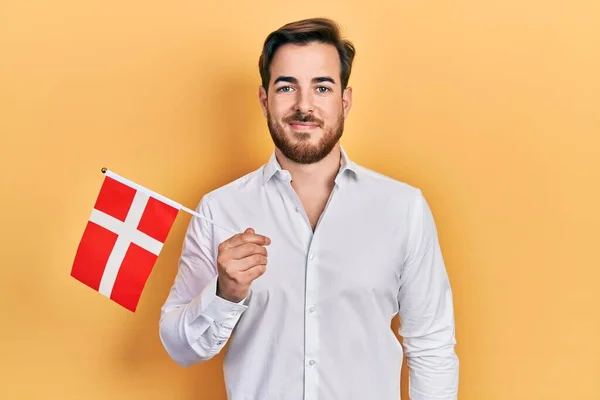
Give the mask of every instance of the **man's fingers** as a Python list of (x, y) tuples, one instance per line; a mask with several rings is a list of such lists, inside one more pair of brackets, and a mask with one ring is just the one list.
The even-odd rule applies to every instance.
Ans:
[(266, 265), (268, 262), (266, 256), (259, 254), (254, 254), (236, 261), (235, 269), (239, 271), (246, 271), (258, 265)]
[(248, 228), (244, 233), (237, 234), (225, 241), (219, 246), (221, 250), (237, 247), (243, 244), (250, 243), (254, 243), (261, 246), (265, 245), (269, 245), (271, 242), (270, 238), (266, 237), (266, 236), (254, 233), (254, 231), (252, 228)]
[(266, 247), (253, 243), (245, 243), (233, 248), (228, 249), (228, 255), (227, 257), (232, 259), (239, 260), (243, 259), (254, 254), (258, 254), (262, 255), (266, 257), (268, 254)]
[(266, 272), (266, 265), (262, 264), (259, 264), (254, 266), (243, 272), (241, 273), (246, 275), (245, 276), (247, 280), (248, 279), (251, 283), (253, 281), (262, 275)]

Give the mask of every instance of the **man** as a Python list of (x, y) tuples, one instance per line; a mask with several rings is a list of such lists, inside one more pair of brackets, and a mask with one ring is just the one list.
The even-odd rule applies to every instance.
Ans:
[[(204, 196), (196, 210), (204, 216), (240, 230), (235, 236), (198, 218), (192, 220), (187, 231), (175, 283), (162, 310), (159, 335), (170, 357), (185, 367), (212, 358), (229, 343), (224, 359), (224, 377), (229, 400), (399, 400), (402, 356), (407, 355), (411, 400), (457, 399), (458, 360), (454, 350), (455, 338), (452, 293), (440, 249), (432, 213), (420, 190), (366, 169), (351, 161), (339, 143), (352, 102), (352, 89), (347, 86), (355, 51), (351, 43), (341, 38), (336, 24), (326, 19), (309, 19), (288, 24), (267, 36), (259, 63), (262, 82), (258, 95), (275, 148), (270, 160), (259, 169)], [(389, 327), (395, 313), (400, 315), (403, 348)]]

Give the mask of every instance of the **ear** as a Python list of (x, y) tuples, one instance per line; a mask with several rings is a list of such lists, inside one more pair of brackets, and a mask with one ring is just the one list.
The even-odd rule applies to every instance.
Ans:
[(348, 115), (352, 105), (352, 87), (348, 87), (344, 90), (342, 98), (343, 107), (344, 117), (345, 119)]
[(264, 116), (267, 117), (267, 105), (268, 101), (267, 92), (261, 84), (259, 87), (258, 94), (259, 100), (263, 113)]

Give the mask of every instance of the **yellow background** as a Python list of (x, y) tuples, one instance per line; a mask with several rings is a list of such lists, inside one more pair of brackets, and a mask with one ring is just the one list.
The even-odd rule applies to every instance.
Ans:
[(265, 35), (287, 22), (311, 16), (328, 16), (337, 19), (358, 49), (353, 73), (354, 103), (342, 143), (356, 162), (422, 188), (434, 211), (455, 296), (461, 400), (600, 399), (600, 188), (600, 2), (563, 0), (328, 2), (123, 1), (5, 0), (0, 5), (1, 256), (0, 399), (224, 399), (220, 357), (184, 370), (169, 359), (158, 338), (159, 310), (172, 283), (188, 214), (179, 216), (146, 287), (137, 313), (132, 314), (69, 277), (75, 251), (103, 179), (103, 166), (193, 208), (204, 193), (262, 165), (270, 154), (272, 144), (257, 100), (259, 80), (257, 62)]

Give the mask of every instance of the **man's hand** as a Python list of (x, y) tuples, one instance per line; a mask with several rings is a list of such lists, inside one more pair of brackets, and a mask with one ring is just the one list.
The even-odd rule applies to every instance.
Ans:
[(267, 251), (265, 247), (272, 242), (268, 237), (256, 234), (252, 228), (248, 228), (245, 232), (233, 236), (220, 244), (218, 248), (217, 266), (218, 270), (217, 295), (231, 302), (238, 303), (247, 296), (249, 289), (251, 283), (266, 271), (267, 259)]

